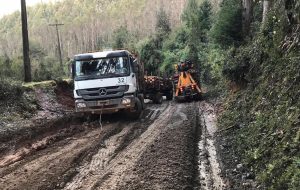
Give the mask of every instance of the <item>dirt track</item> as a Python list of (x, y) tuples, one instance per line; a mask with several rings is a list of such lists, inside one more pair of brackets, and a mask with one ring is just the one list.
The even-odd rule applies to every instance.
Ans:
[(102, 129), (97, 122), (84, 122), (77, 120), (67, 124), (61, 123), (55, 129), (29, 141), (17, 145), (9, 151), (5, 151), (0, 157), (0, 189), (134, 189), (225, 189), (223, 180), (220, 176), (220, 169), (214, 144), (215, 119), (213, 106), (204, 101), (179, 104), (172, 102), (166, 102), (160, 106), (149, 104), (141, 120), (133, 122), (120, 117), (116, 115), (104, 118)]

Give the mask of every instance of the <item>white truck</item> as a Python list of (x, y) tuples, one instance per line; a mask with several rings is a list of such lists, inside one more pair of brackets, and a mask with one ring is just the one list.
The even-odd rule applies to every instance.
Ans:
[(72, 70), (74, 82), (74, 93), (76, 112), (90, 113), (94, 114), (103, 113), (112, 113), (122, 111), (130, 117), (134, 119), (139, 118), (144, 108), (143, 81), (144, 73), (142, 68), (138, 62), (130, 52), (125, 50), (120, 50), (118, 51), (109, 51), (90, 53), (75, 55), (73, 64), (72, 65)]

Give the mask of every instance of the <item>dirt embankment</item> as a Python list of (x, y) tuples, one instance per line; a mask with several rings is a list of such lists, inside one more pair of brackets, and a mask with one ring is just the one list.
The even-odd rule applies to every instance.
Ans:
[(72, 113), (74, 108), (74, 103), (71, 85), (65, 81), (59, 82), (50, 81), (42, 85), (37, 82), (37, 86), (21, 87), (25, 89), (19, 101), (28, 107), (32, 107), (30, 115), (23, 115), (18, 111), (19, 107), (18, 106), (19, 102), (17, 101), (8, 108), (6, 107), (9, 105), (0, 105), (0, 109), (8, 110), (12, 112), (10, 120), (0, 114), (0, 151), (2, 154), (8, 151), (18, 149), (20, 144), (28, 143), (33, 140), (37, 141), (53, 133), (51, 132), (57, 130), (56, 126), (62, 126), (62, 123), (67, 123), (66, 127), (74, 120), (78, 120), (81, 118)]

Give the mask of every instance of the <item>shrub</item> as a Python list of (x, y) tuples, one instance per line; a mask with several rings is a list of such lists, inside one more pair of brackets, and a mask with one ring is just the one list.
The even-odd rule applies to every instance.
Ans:
[(221, 8), (216, 20), (211, 30), (211, 34), (210, 34), (215, 43), (219, 44), (223, 47), (228, 47), (234, 45), (239, 45), (242, 40), (242, 9), (240, 0), (226, 0), (221, 4)]
[(23, 94), (24, 90), (21, 82), (7, 79), (0, 79), (0, 101), (14, 101), (18, 99), (20, 99)]

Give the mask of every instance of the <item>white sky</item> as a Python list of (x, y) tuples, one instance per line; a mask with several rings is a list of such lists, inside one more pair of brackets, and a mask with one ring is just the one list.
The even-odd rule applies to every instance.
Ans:
[[(4, 16), (5, 15), (12, 13), (15, 11), (20, 10), (21, 2), (21, 0), (0, 0), (0, 18)], [(53, 2), (58, 0), (26, 0), (26, 5), (28, 6), (32, 6), (38, 3), (46, 3), (51, 1)]]

